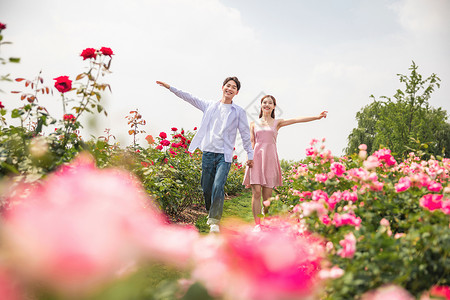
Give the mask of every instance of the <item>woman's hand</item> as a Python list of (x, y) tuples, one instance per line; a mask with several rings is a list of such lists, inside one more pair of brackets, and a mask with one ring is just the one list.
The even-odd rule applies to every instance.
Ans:
[(324, 111), (320, 113), (319, 118), (320, 119), (328, 117), (327, 116), (328, 111)]
[(170, 85), (164, 82), (160, 81), (156, 81), (157, 84), (164, 87), (168, 89), (170, 89)]

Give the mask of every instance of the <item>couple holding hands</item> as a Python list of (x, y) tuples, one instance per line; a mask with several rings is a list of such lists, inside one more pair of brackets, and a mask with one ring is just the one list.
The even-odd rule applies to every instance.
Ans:
[(237, 77), (227, 77), (224, 81), (222, 87), (222, 100), (211, 102), (202, 100), (188, 93), (177, 89), (162, 81), (156, 81), (156, 83), (168, 89), (177, 96), (201, 110), (203, 114), (200, 126), (189, 147), (189, 151), (193, 152), (198, 148), (203, 152), (202, 159), (202, 168), (201, 183), (206, 209), (208, 213), (208, 219), (207, 223), (210, 227), (210, 232), (220, 232), (219, 224), (222, 216), (224, 200), (224, 188), (231, 165), (236, 137), (238, 129), (248, 158), (243, 184), (252, 189), (252, 210), (256, 225), (254, 231), (260, 231), (260, 215), (262, 210), (261, 199), (265, 201), (272, 197), (273, 188), (282, 185), (281, 169), (276, 148), (276, 140), (279, 129), (284, 126), (326, 118), (328, 111), (323, 111), (317, 116), (288, 119), (275, 119), (276, 99), (270, 95), (265, 95), (261, 100), (261, 107), (258, 121), (251, 122), (249, 126), (246, 114), (243, 108), (234, 103), (233, 99), (239, 92), (241, 85)]

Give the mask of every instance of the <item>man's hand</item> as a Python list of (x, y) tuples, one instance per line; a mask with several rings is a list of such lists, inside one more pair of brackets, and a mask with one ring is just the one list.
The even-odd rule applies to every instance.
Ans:
[(253, 167), (253, 160), (249, 160), (245, 163), (247, 164), (249, 168)]
[(156, 81), (157, 84), (164, 87), (168, 89), (170, 89), (170, 85), (164, 82), (160, 81)]

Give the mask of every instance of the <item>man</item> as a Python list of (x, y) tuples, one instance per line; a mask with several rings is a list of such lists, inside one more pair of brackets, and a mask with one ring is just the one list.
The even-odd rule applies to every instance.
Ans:
[(203, 101), (164, 82), (156, 81), (156, 83), (168, 89), (176, 95), (202, 111), (203, 111), (203, 118), (198, 130), (189, 147), (189, 151), (193, 152), (198, 148), (203, 152), (202, 159), (202, 173), (201, 182), (204, 198), (206, 208), (208, 212), (208, 219), (207, 224), (210, 225), (210, 232), (220, 232), (219, 225), (223, 210), (224, 196), (224, 188), (231, 165), (237, 130), (239, 130), (248, 158), (247, 164), (250, 168), (253, 164), (253, 151), (250, 139), (250, 133), (246, 113), (243, 108), (233, 103), (233, 99), (238, 93), (240, 89), (240, 83), (237, 77), (228, 77), (223, 81), (222, 92), (222, 100), (214, 102)]

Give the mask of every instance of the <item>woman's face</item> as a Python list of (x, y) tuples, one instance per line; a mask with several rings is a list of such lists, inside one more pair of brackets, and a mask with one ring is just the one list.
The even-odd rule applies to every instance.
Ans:
[(268, 97), (264, 99), (261, 104), (261, 108), (264, 115), (265, 114), (271, 115), (272, 111), (275, 109), (275, 105), (272, 99), (273, 98)]

